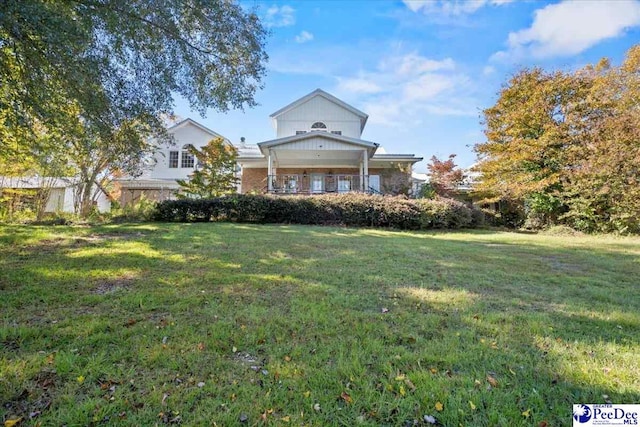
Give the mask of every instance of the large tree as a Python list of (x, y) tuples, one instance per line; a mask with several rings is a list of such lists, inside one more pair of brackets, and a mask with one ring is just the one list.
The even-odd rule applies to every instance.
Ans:
[(548, 223), (563, 222), (581, 229), (593, 231), (640, 231), (638, 194), (640, 143), (638, 131), (640, 120), (640, 46), (630, 49), (623, 66), (612, 68), (606, 60), (575, 72), (546, 72), (540, 69), (524, 70), (515, 75), (501, 91), (496, 105), (484, 111), (486, 142), (475, 145), (480, 161), (476, 169), (482, 174), (477, 189), (487, 200), (498, 199), (524, 204), (531, 218)]
[[(254, 96), (265, 74), (266, 55), (264, 48), (266, 32), (255, 14), (230, 1), (222, 0), (5, 0), (0, 3), (0, 154), (15, 161), (49, 149), (32, 136), (37, 127), (59, 137), (58, 146), (76, 147), (79, 138), (91, 144), (96, 162), (91, 168), (95, 170), (112, 151), (113, 140), (123, 145), (122, 134), (131, 136), (131, 144), (124, 152), (136, 155), (153, 147), (139, 144), (150, 137), (167, 138), (162, 117), (173, 112), (174, 96), (180, 96), (202, 113), (211, 108), (221, 111), (255, 105)], [(84, 128), (78, 137), (78, 124)]]

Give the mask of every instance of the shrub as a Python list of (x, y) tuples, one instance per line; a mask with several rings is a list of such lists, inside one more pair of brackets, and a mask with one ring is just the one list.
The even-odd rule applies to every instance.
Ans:
[(459, 228), (479, 226), (484, 222), (484, 216), (481, 212), (455, 200), (440, 198), (432, 200), (425, 199), (412, 200), (402, 196), (382, 196), (351, 193), (313, 196), (281, 196), (238, 194), (211, 199), (190, 199), (163, 201), (157, 204), (152, 216), (157, 221), (181, 222), (224, 221), (250, 223), (283, 223), (383, 227), (411, 230), (441, 228)]

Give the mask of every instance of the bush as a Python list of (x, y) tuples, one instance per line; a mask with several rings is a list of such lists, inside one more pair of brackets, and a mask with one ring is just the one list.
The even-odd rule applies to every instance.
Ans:
[(443, 228), (459, 228), (480, 226), (484, 221), (484, 215), (479, 211), (454, 200), (440, 198), (432, 200), (413, 200), (403, 197), (382, 196), (351, 193), (343, 194), (309, 196), (280, 196), (237, 194), (211, 199), (190, 199), (163, 201), (156, 205), (152, 218), (157, 221), (182, 222), (223, 221), (250, 223), (278, 223), (386, 227), (409, 230)]

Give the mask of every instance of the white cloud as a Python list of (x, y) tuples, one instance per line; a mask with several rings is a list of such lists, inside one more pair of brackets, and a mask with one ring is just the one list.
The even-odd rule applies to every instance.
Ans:
[(403, 0), (405, 5), (414, 12), (422, 12), (426, 14), (439, 14), (453, 16), (475, 13), (478, 10), (487, 5), (495, 6), (499, 6), (510, 3), (515, 0)]
[(298, 43), (304, 43), (310, 41), (314, 39), (314, 35), (312, 33), (303, 30), (299, 35), (295, 36), (295, 41)]
[(295, 24), (295, 9), (287, 5), (279, 7), (275, 5), (267, 9), (263, 19), (263, 23), (268, 27), (285, 27), (290, 26)]
[(483, 68), (483, 75), (488, 76), (494, 74), (496, 71), (495, 67), (488, 65)]
[(338, 78), (339, 83), (338, 88), (341, 91), (356, 93), (372, 94), (381, 92), (382, 90), (379, 85), (365, 78)]
[(403, 99), (407, 101), (426, 100), (430, 100), (455, 86), (457, 78), (453, 76), (428, 73), (406, 83), (403, 90)]
[[(414, 52), (392, 55), (382, 58), (374, 70), (359, 72), (357, 76), (342, 77), (338, 79), (337, 93), (351, 99), (355, 96), (357, 101), (370, 116), (368, 122), (400, 129), (425, 114), (444, 115), (475, 115), (475, 111), (470, 110), (464, 105), (458, 105), (459, 98), (469, 89), (470, 79), (456, 69), (455, 61), (451, 58), (437, 59), (429, 58)], [(474, 105), (473, 101), (466, 99), (469, 105)]]
[(508, 37), (508, 50), (495, 53), (491, 59), (502, 60), (518, 60), (525, 57), (544, 58), (574, 55), (584, 51), (604, 40), (621, 36), (627, 29), (640, 26), (640, 1), (636, 0), (601, 1), (566, 1), (550, 5), (535, 11), (533, 23), (531, 27), (515, 32), (510, 33)]
[(392, 57), (382, 61), (379, 67), (383, 70), (395, 69), (399, 75), (419, 74), (425, 72), (429, 72), (443, 70), (451, 70), (455, 67), (455, 63), (450, 57), (439, 61), (426, 58), (416, 54), (417, 53), (411, 53), (400, 57)]

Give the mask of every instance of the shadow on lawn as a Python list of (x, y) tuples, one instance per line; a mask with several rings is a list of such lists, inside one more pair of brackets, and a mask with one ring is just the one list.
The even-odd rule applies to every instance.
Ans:
[[(346, 339), (343, 357), (364, 358), (353, 346), (368, 346), (367, 340), (383, 342), (377, 353), (359, 361), (371, 375), (367, 387), (375, 390), (387, 371), (425, 377), (422, 385), (435, 384), (447, 409), (438, 415), (444, 425), (499, 425), (530, 422), (520, 414), (530, 409), (536, 424), (545, 420), (550, 425), (569, 425), (572, 403), (602, 403), (606, 394), (615, 404), (640, 401), (637, 383), (622, 391), (615, 386), (620, 373), (602, 371), (612, 354), (588, 354), (590, 346), (605, 342), (614, 350), (628, 351), (638, 340), (640, 301), (634, 298), (637, 276), (615, 266), (637, 266), (638, 256), (609, 250), (575, 247), (564, 249), (522, 242), (496, 242), (492, 239), (467, 241), (447, 237), (446, 233), (412, 233), (315, 227), (214, 224), (178, 224), (141, 232), (137, 226), (122, 228), (110, 238), (108, 230), (96, 233), (102, 240), (68, 239), (59, 244), (45, 242), (20, 248), (15, 258), (2, 261), (3, 267), (14, 269), (12, 276), (0, 278), (0, 289), (9, 297), (0, 305), (15, 312), (40, 304), (42, 309), (29, 309), (30, 316), (97, 316), (117, 328), (131, 316), (150, 316), (155, 312), (169, 312), (178, 321), (193, 322), (193, 328), (206, 334), (208, 323), (215, 324), (219, 313), (226, 313), (230, 334), (241, 326), (258, 330), (245, 345), (272, 351), (291, 339), (302, 355), (336, 339)], [(301, 370), (332, 369), (338, 354), (329, 350), (315, 366), (308, 362)], [(127, 276), (126, 285), (99, 293), (99, 282)], [(127, 241), (141, 242), (148, 251), (118, 252)], [(378, 409), (389, 425), (399, 425), (403, 420), (393, 420), (393, 408)], [(332, 312), (332, 318), (314, 320), (314, 304)], [(73, 330), (65, 337), (53, 329), (48, 332), (63, 342), (73, 343)], [(228, 351), (229, 342), (212, 343), (214, 351)], [(486, 375), (494, 377), (500, 386), (487, 388)], [(289, 324), (293, 312), (304, 320), (304, 324)], [(592, 358), (596, 361), (571, 367), (572, 363)], [(470, 410), (468, 401), (472, 399), (477, 410)], [(460, 413), (447, 408), (468, 408)], [(356, 328), (369, 328), (365, 335)], [(428, 291), (411, 293), (407, 289)]]

